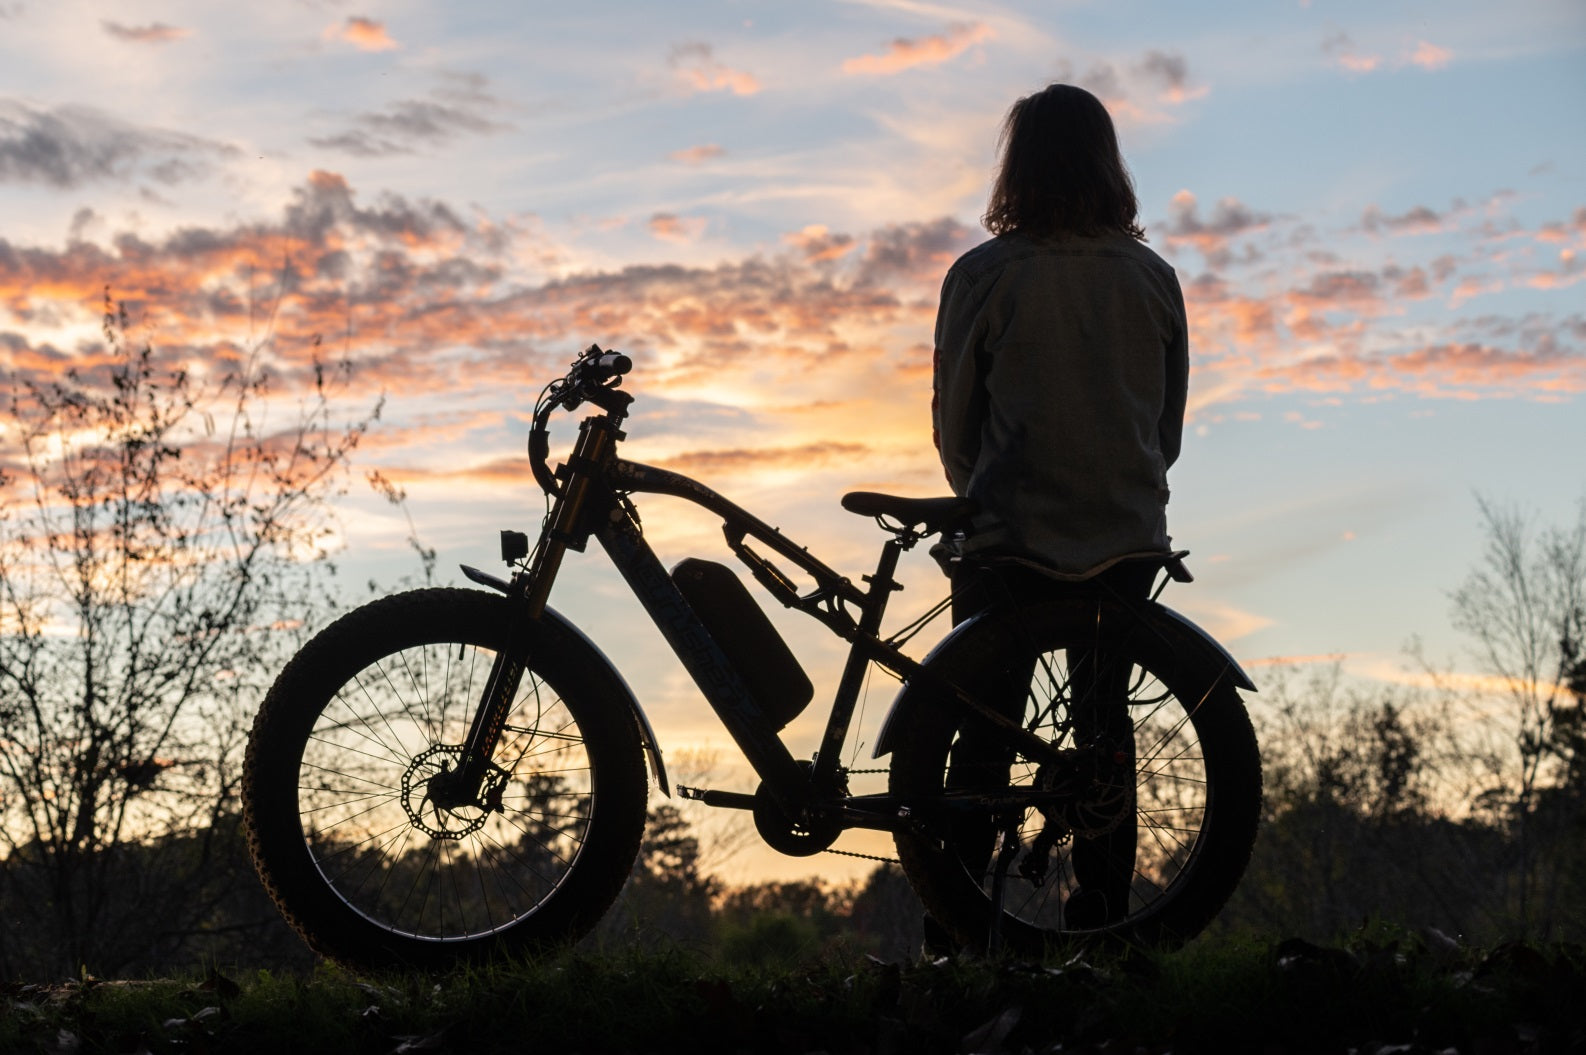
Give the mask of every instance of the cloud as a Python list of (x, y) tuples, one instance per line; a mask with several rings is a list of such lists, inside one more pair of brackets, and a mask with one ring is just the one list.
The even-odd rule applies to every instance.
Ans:
[(1346, 33), (1338, 33), (1326, 39), (1322, 45), (1322, 51), (1334, 64), (1351, 73), (1369, 73), (1381, 66), (1382, 60), (1379, 55), (1364, 53), (1357, 49), (1352, 39)]
[(24, 325), (64, 321), (63, 314), (95, 309), (106, 285), (161, 327), (162, 338), (175, 344), (215, 340), (204, 336), (245, 324), (272, 281), (293, 295), (294, 305), (277, 320), (281, 335), (300, 338), (346, 330), (348, 312), (391, 296), (423, 297), (432, 308), (461, 289), (476, 295), (494, 281), (490, 265), (460, 255), (466, 250), (488, 257), (494, 244), (488, 233), (466, 224), (446, 206), (386, 196), (369, 206), (360, 205), (342, 176), (319, 171), (294, 193), (276, 224), (248, 223), (228, 228), (183, 228), (155, 241), (125, 232), (114, 237), (108, 247), (81, 241), (56, 251), (0, 244), (0, 308)]
[(1428, 70), (1435, 70), (1443, 68), (1452, 60), (1453, 55), (1451, 51), (1437, 46), (1425, 41), (1419, 41), (1414, 49), (1405, 54), (1403, 61)]
[(851, 235), (830, 232), (826, 225), (808, 225), (800, 231), (782, 235), (783, 240), (798, 249), (806, 261), (819, 262), (839, 259), (852, 251), (856, 241)]
[(384, 111), (363, 113), (354, 118), (355, 127), (333, 135), (308, 138), (311, 144), (321, 148), (337, 150), (361, 157), (372, 157), (411, 153), (423, 146), (442, 145), (464, 134), (481, 134), (504, 130), (510, 127), (463, 108), (425, 100), (405, 100), (390, 104)]
[(1566, 222), (1547, 222), (1536, 233), (1537, 241), (1549, 243), (1565, 243), (1576, 239), (1586, 247), (1586, 206), (1575, 209), (1570, 220)]
[(388, 33), (383, 23), (363, 16), (350, 16), (344, 22), (327, 27), (325, 33), (326, 37), (345, 41), (364, 51), (376, 52), (395, 49), (400, 46)]
[(1450, 296), (1449, 303), (1451, 307), (1456, 307), (1473, 298), (1501, 291), (1506, 284), (1504, 279), (1485, 275), (1466, 276), (1458, 282)]
[(110, 20), (101, 20), (101, 26), (111, 37), (125, 42), (143, 44), (159, 44), (168, 43), (183, 39), (191, 35), (190, 30), (157, 22), (142, 26), (127, 26)]
[(13, 101), (0, 101), (0, 183), (32, 183), (68, 190), (90, 183), (146, 178), (168, 186), (206, 175), (211, 161), (236, 153), (233, 147), (185, 134), (136, 126), (87, 107), (66, 106), (47, 111)]
[(1278, 369), (1263, 371), (1272, 391), (1402, 391), (1428, 397), (1470, 398), (1473, 394), (1500, 395), (1542, 394), (1553, 395), (1586, 392), (1586, 356), (1566, 351), (1553, 341), (1546, 341), (1532, 351), (1518, 351), (1476, 343), (1430, 345), (1396, 353), (1373, 355), (1341, 353), (1318, 356)]
[(1176, 120), (1170, 109), (1208, 94), (1209, 87), (1192, 83), (1187, 61), (1180, 54), (1151, 50), (1137, 60), (1120, 64), (1098, 60), (1081, 72), (1066, 60), (1059, 63), (1057, 79), (1083, 87), (1099, 98), (1120, 123), (1141, 125), (1170, 123)]
[(453, 77), (434, 90), (428, 99), (399, 100), (378, 111), (366, 111), (351, 118), (351, 127), (330, 135), (309, 137), (310, 145), (363, 157), (375, 157), (414, 153), (422, 149), (444, 145), (464, 135), (488, 134), (509, 129), (511, 125), (495, 120), (492, 115), (504, 105), (486, 90), (487, 81), (480, 75)]
[(1209, 90), (1206, 86), (1190, 85), (1186, 60), (1181, 55), (1152, 50), (1133, 67), (1142, 78), (1156, 84), (1159, 89), (1159, 96), (1163, 101), (1176, 105), (1205, 96)]
[(698, 165), (725, 155), (725, 150), (716, 143), (698, 145), (674, 151), (668, 154), (668, 159), (687, 165)]
[(1548, 290), (1563, 288), (1586, 279), (1586, 255), (1567, 248), (1559, 251), (1556, 267), (1538, 271), (1525, 278), (1525, 284), (1535, 289)]
[[(103, 347), (60, 334), (91, 333), (107, 284), (163, 348), (211, 375), (233, 367), (270, 316), (267, 363), (282, 395), (312, 381), (314, 359), (352, 362), (356, 392), (371, 399), (383, 392), (413, 405), (493, 408), (502, 422), (521, 410), (511, 396), (563, 369), (569, 356), (592, 341), (629, 351), (641, 365), (650, 461), (669, 457), (697, 469), (794, 471), (798, 465), (864, 463), (871, 479), (937, 481), (919, 408), (929, 400), (930, 330), (942, 273), (979, 236), (951, 217), (839, 233), (817, 223), (783, 236), (782, 246), (723, 256), (710, 266), (659, 263), (545, 273), (535, 263), (563, 252), (538, 226), (516, 226), (432, 200), (359, 192), (340, 174), (319, 170), (294, 190), (274, 217), (179, 229), (157, 237), (123, 231), (88, 241), (107, 221), (79, 224), (78, 235), (55, 247), (0, 243), (0, 371), (18, 379), (57, 377), (68, 365), (91, 377), (105, 365)], [(1359, 226), (1339, 233), (1322, 257), (1297, 224), (1232, 202), (1205, 217), (1182, 207), (1172, 223), (1176, 238), (1232, 240), (1261, 230), (1270, 253), (1259, 269), (1182, 274), (1192, 331), (1196, 414), (1237, 413), (1274, 394), (1305, 393), (1333, 399), (1452, 398), (1569, 399), (1586, 390), (1586, 317), (1535, 311), (1504, 315), (1500, 303), (1469, 319), (1434, 299), (1419, 318), (1406, 314), (1417, 301), (1450, 297), (1466, 280), (1563, 282), (1581, 274), (1579, 248), (1523, 237), (1511, 265), (1404, 243), (1405, 259), (1373, 263), (1355, 256), (1371, 237)], [(658, 212), (649, 226), (661, 238), (699, 238), (704, 219)], [(703, 433), (701, 407), (730, 408), (738, 415)], [(1540, 244), (1568, 254), (1539, 268), (1534, 251)], [(1528, 302), (1545, 303), (1552, 293), (1527, 290)]]
[(861, 263), (860, 281), (869, 284), (893, 284), (900, 278), (929, 286), (934, 293), (942, 277), (957, 257), (969, 248), (975, 239), (974, 233), (956, 220), (944, 217), (937, 220), (890, 225), (872, 232)]
[(652, 214), (648, 222), (649, 231), (657, 239), (678, 244), (687, 244), (696, 241), (704, 232), (706, 225), (705, 218), (683, 218), (671, 213), (662, 213)]
[(1288, 295), (1289, 301), (1309, 308), (1323, 310), (1339, 308), (1349, 308), (1357, 311), (1374, 310), (1381, 304), (1381, 280), (1375, 272), (1360, 270), (1325, 271), (1312, 275), (1304, 287), (1290, 289)]
[(1417, 206), (1398, 216), (1385, 215), (1376, 205), (1369, 205), (1363, 214), (1361, 224), (1363, 229), (1372, 233), (1384, 231), (1394, 234), (1416, 235), (1437, 233), (1444, 230), (1446, 225), (1445, 218), (1426, 206)]
[[(1260, 268), (1229, 273), (1239, 254), (1218, 244), (1214, 235), (1255, 228), (1246, 210), (1230, 208), (1220, 220), (1200, 221), (1182, 196), (1170, 210), (1170, 245), (1189, 239), (1213, 252), (1206, 272), (1180, 275), (1189, 311), (1195, 380), (1192, 393), (1195, 414), (1272, 394), (1309, 393), (1332, 400), (1414, 398), (1565, 400), (1586, 389), (1586, 319), (1538, 309), (1516, 316), (1494, 293), (1527, 286), (1543, 295), (1586, 280), (1586, 267), (1571, 224), (1554, 222), (1527, 227), (1505, 214), (1502, 200), (1475, 211), (1458, 202), (1444, 212), (1419, 205), (1397, 215), (1368, 207), (1360, 224), (1330, 234), (1324, 250), (1304, 224), (1278, 217), (1267, 218)], [(1393, 246), (1402, 258), (1381, 260), (1375, 242), (1384, 234), (1421, 235)], [(1485, 313), (1467, 317), (1458, 310), (1479, 297)], [(1556, 247), (1553, 258), (1539, 263), (1531, 246)], [(1494, 237), (1516, 248), (1493, 252)]]
[(753, 95), (762, 90), (759, 81), (751, 74), (730, 68), (715, 59), (712, 46), (701, 41), (674, 45), (668, 63), (675, 71), (680, 82), (691, 92), (728, 91), (736, 95)]
[(878, 54), (866, 54), (844, 60), (841, 67), (843, 73), (853, 75), (893, 75), (916, 67), (938, 65), (955, 57), (974, 46), (994, 38), (994, 31), (986, 23), (953, 23), (944, 33), (916, 39), (898, 38), (892, 41), (885, 52)]
[(1382, 276), (1390, 285), (1391, 295), (1401, 300), (1417, 300), (1426, 298), (1432, 293), (1428, 272), (1418, 265), (1407, 269), (1391, 264), (1383, 269)]
[(1169, 247), (1190, 246), (1198, 250), (1212, 267), (1224, 267), (1231, 261), (1229, 242), (1236, 238), (1267, 229), (1273, 221), (1272, 216), (1253, 210), (1233, 197), (1223, 198), (1216, 203), (1209, 219), (1201, 220), (1196, 196), (1188, 190), (1180, 190), (1171, 200), (1169, 208), (1170, 219), (1164, 234)]
[(1186, 614), (1208, 630), (1219, 641), (1232, 642), (1273, 625), (1274, 620), (1262, 615), (1242, 610), (1231, 605), (1213, 602), (1198, 598), (1179, 602)]
[(657, 462), (659, 466), (690, 475), (709, 477), (735, 475), (787, 468), (808, 469), (836, 462), (848, 462), (867, 457), (873, 450), (865, 444), (835, 441), (820, 441), (793, 447), (774, 448), (711, 450), (685, 452)]
[[(1371, 73), (1384, 67), (1384, 59), (1380, 53), (1359, 50), (1348, 34), (1338, 33), (1323, 41), (1322, 50), (1332, 63), (1350, 73), (1359, 74)], [(1395, 68), (1414, 66), (1428, 71), (1442, 69), (1452, 61), (1453, 53), (1447, 49), (1422, 40), (1400, 51), (1393, 64)]]
[[(775, 382), (778, 403), (797, 404), (852, 397), (848, 387), (872, 368), (885, 377), (914, 376), (929, 356), (914, 337), (900, 345), (893, 332), (927, 333), (939, 271), (924, 285), (913, 278), (957, 227), (949, 220), (870, 232), (845, 259), (814, 263), (792, 252), (769, 260), (755, 254), (709, 267), (650, 265), (536, 278), (524, 272), (524, 261), (555, 248), (534, 242), (535, 234), (459, 213), (443, 203), (385, 195), (361, 198), (339, 174), (318, 171), (296, 190), (276, 220), (182, 229), (157, 239), (121, 232), (100, 243), (80, 241), (55, 250), (0, 242), (0, 333), (9, 327), (22, 343), (4, 355), (5, 367), (53, 377), (65, 361), (94, 364), (94, 354), (29, 335), (62, 326), (92, 324), (106, 285), (172, 349), (186, 349), (210, 370), (232, 361), (263, 306), (282, 298), (272, 317), (272, 361), (284, 387), (300, 381), (321, 344), (353, 362), (369, 390), (434, 398), (445, 391), (496, 392), (520, 388), (538, 361), (553, 367), (592, 339), (644, 353), (649, 384), (659, 392), (745, 381), (753, 387)], [(660, 234), (697, 232), (700, 219), (661, 216), (654, 225)]]

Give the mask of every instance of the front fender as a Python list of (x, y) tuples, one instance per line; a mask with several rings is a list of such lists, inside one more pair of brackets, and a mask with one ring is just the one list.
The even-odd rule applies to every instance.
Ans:
[[(579, 628), (555, 610), (547, 607), (540, 619), (553, 633), (564, 636), (570, 649), (579, 654), (575, 658), (579, 664), (597, 668), (604, 668), (640, 731), (641, 741), (660, 789), (666, 796), (671, 797), (670, 785), (656, 735), (642, 707), (621, 673), (594, 642)], [(465, 565), (461, 569), (469, 579), (503, 593), (510, 593), (510, 583)]]
[[(1173, 610), (1151, 601), (1132, 604), (1126, 608), (1116, 602), (1104, 602), (1100, 615), (1101, 622), (1116, 625), (1139, 623), (1174, 655), (1184, 655), (1217, 671), (1237, 688), (1257, 692), (1253, 682), (1224, 647), (1190, 619)], [(959, 660), (961, 652), (978, 652), (991, 643), (977, 638), (996, 637), (1009, 632), (1012, 618), (992, 608), (977, 614), (954, 627), (924, 658), (922, 667), (939, 668)], [(910, 713), (927, 698), (921, 687), (907, 681), (897, 694), (877, 736), (873, 756), (877, 759), (893, 751), (897, 737), (907, 734)], [(1020, 616), (1082, 606), (1067, 614), (1069, 618), (1098, 619), (1093, 600), (1063, 600), (1035, 607)]]

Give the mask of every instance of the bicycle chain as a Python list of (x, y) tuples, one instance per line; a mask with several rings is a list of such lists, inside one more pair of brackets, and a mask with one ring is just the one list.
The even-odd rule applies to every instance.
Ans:
[(831, 854), (875, 861), (888, 864), (902, 864), (899, 860), (895, 858), (866, 854), (853, 851), (847, 851), (829, 848), (822, 852)]
[[(874, 861), (886, 864), (902, 865), (900, 861), (895, 858), (829, 848), (823, 852), (836, 855)], [(888, 773), (889, 769), (881, 768), (879, 769), (850, 769), (844, 770), (845, 775), (875, 775)]]

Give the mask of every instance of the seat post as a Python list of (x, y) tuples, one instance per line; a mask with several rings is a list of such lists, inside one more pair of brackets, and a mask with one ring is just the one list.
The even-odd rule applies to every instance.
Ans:
[(830, 717), (814, 763), (813, 786), (818, 791), (835, 788), (842, 749), (870, 660), (866, 643), (877, 639), (890, 593), (902, 588), (893, 578), (900, 554), (918, 540), (911, 531), (904, 531), (886, 539), (874, 574), (863, 578), (869, 585), (864, 605), (836, 693)]

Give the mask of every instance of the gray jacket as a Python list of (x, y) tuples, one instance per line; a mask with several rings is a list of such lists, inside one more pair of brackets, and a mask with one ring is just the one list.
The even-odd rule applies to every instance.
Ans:
[(982, 510), (965, 551), (1033, 560), (1070, 578), (1096, 572), (1124, 554), (1168, 549), (1166, 470), (1179, 455), (1188, 375), (1187, 325), (1182, 294), (1173, 269), (1150, 249), (1125, 235), (1038, 241), (1016, 234), (991, 239), (963, 255), (945, 276), (936, 327), (933, 414), (937, 446), (954, 492), (977, 500)]

